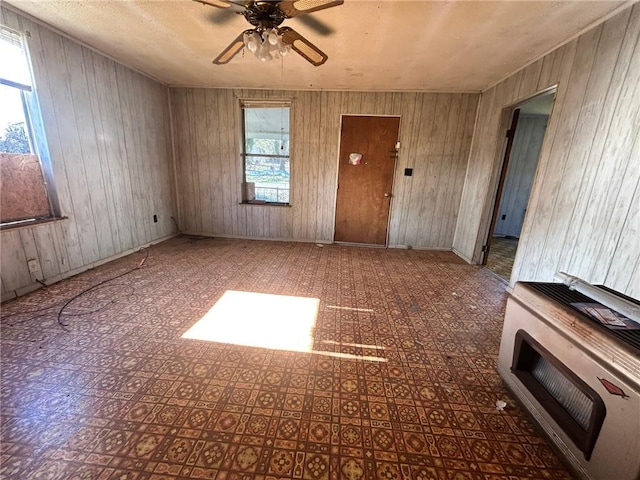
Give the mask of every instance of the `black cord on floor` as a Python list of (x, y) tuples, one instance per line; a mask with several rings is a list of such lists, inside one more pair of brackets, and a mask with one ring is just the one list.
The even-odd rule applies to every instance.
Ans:
[(180, 229), (176, 220), (172, 215), (171, 217), (170, 217), (174, 224), (178, 233), (178, 236), (186, 238), (192, 243), (203, 240), (212, 239), (213, 237), (198, 235), (184, 234)]
[[(64, 312), (65, 316), (79, 317), (100, 312), (116, 302), (120, 299), (124, 298), (128, 298), (134, 295), (135, 290), (130, 284), (110, 284), (108, 285), (100, 285), (100, 287), (109, 286), (116, 286), (129, 287), (129, 291), (126, 295), (121, 295), (116, 299), (110, 301), (100, 307), (93, 310), (78, 313)], [(24, 312), (19, 312), (6, 316), (5, 318), (22, 315), (30, 313), (36, 313), (40, 311), (44, 311), (44, 313), (19, 320), (21, 321), (34, 320), (49, 315), (48, 311), (54, 307), (59, 305), (65, 301), (61, 300), (50, 306), (43, 309)], [(12, 326), (16, 323), (15, 319), (12, 323), (8, 323), (8, 326)]]
[(205, 240), (211, 240), (215, 238), (213, 237), (199, 235), (195, 235), (183, 234), (182, 237), (187, 239), (190, 243), (193, 243)]
[(125, 287), (129, 287), (129, 292), (123, 295), (119, 295), (117, 299), (113, 299), (104, 305), (100, 307), (93, 310), (79, 313), (66, 312), (64, 315), (77, 317), (97, 313), (103, 310), (109, 306), (115, 303), (120, 299), (127, 298), (131, 296), (135, 293), (135, 289), (129, 284), (122, 283), (120, 284), (116, 284), (100, 285), (100, 287), (112, 286)]
[[(62, 316), (65, 309), (76, 300), (85, 294), (119, 278), (123, 277), (143, 267), (149, 256), (149, 249), (143, 248), (138, 251), (145, 250), (145, 257), (132, 268), (120, 274), (102, 281), (83, 290), (69, 299), (56, 302), (54, 304), (34, 310), (17, 312), (2, 317), (6, 319), (21, 315), (26, 315), (34, 313), (41, 313), (28, 319), (31, 320), (47, 315), (46, 311), (57, 307), (64, 302), (57, 314), (57, 321), (60, 326), (67, 327), (68, 325), (62, 322)], [(78, 314), (67, 313), (64, 315), (75, 316), (80, 316), (95, 313), (105, 308), (115, 302), (113, 301), (95, 310)], [(134, 292), (133, 288), (126, 297), (132, 296)], [(119, 284), (124, 286), (127, 284)]]
[(85, 294), (105, 284), (129, 274), (139, 269), (143, 266), (149, 255), (149, 250), (145, 248), (145, 257), (134, 267), (120, 274), (100, 282), (80, 292), (76, 295), (67, 300), (58, 312), (57, 317), (57, 321), (59, 325), (63, 327), (67, 327), (69, 325), (62, 322), (62, 315), (65, 308), (70, 304)]
[[(26, 311), (22, 311), (2, 316), (3, 319), (7, 319), (16, 316), (42, 312), (53, 308), (57, 306), (63, 302), (64, 301), (60, 300), (51, 305), (37, 309)], [(38, 318), (38, 316), (37, 316), (33, 318)]]

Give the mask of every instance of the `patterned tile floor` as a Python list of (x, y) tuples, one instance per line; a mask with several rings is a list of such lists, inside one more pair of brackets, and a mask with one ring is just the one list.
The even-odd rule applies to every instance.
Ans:
[[(505, 297), (503, 284), (485, 269), (466, 265), (451, 253), (374, 249), (271, 242), (177, 238), (146, 250), (147, 260), (136, 269), (145, 253), (136, 253), (3, 305), (1, 328), (1, 479), (216, 479), (397, 480), (458, 479), (513, 480), (521, 478), (564, 479), (571, 478), (532, 423), (503, 388), (495, 369)], [(319, 299), (311, 347), (287, 351), (182, 338), (211, 309), (227, 290)], [(281, 339), (298, 329), (256, 323), (259, 335)], [(233, 309), (224, 322), (211, 323), (213, 335), (225, 331), (225, 325), (249, 331), (240, 315), (234, 320)], [(497, 398), (508, 403), (504, 412), (495, 409)], [(86, 293), (68, 303), (73, 296), (90, 288)]]
[(518, 239), (513, 238), (493, 237), (486, 265), (486, 267), (508, 282), (509, 282), (511, 275), (516, 252), (518, 244)]

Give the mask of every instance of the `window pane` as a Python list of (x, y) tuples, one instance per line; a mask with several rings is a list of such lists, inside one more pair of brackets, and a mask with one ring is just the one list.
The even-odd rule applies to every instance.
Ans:
[(0, 78), (25, 85), (31, 85), (31, 79), (27, 59), (24, 53), (18, 36), (0, 28)]
[(257, 157), (246, 157), (245, 169), (246, 177), (246, 181), (255, 184), (255, 199), (270, 202), (289, 203), (289, 188), (290, 166), (289, 158)]
[(0, 210), (0, 223), (7, 225), (51, 217), (51, 208), (48, 198), (48, 193), (39, 157), (33, 153), (31, 141), (33, 131), (30, 124), (30, 108), (38, 109), (35, 94), (28, 88), (31, 84), (28, 59), (22, 48), (22, 36), (0, 26), (0, 175), (2, 179), (2, 190)]
[[(254, 107), (254, 108), (244, 107), (245, 130), (245, 181), (254, 184), (255, 200), (267, 202), (289, 203), (289, 185), (290, 171), (289, 148), (289, 108)], [(252, 197), (245, 200), (254, 200)]]
[(289, 156), (289, 108), (245, 108), (245, 153)]
[(31, 152), (26, 125), (26, 121), (22, 98), (22, 91), (16, 88), (3, 85), (0, 84), (0, 112), (0, 152), (9, 153), (18, 153), (25, 154)]

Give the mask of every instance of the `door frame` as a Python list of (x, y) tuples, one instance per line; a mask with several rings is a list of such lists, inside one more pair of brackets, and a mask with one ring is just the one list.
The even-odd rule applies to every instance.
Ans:
[[(398, 137), (398, 143), (400, 140), (403, 118), (401, 114), (386, 114), (364, 113), (353, 114), (349, 113), (340, 113), (340, 124), (337, 134), (338, 138), (335, 162), (336, 167), (334, 181), (334, 194), (332, 214), (332, 243), (335, 243), (335, 230), (336, 214), (338, 191), (338, 185), (340, 161), (340, 156), (342, 135), (343, 118), (346, 116), (359, 117), (372, 117), (399, 118)], [(392, 178), (391, 191), (392, 195), (390, 201), (389, 212), (387, 220), (387, 228), (385, 242), (384, 246), (380, 245), (375, 245), (375, 247), (382, 248), (388, 248), (389, 240), (389, 228), (393, 212), (395, 195), (394, 190), (398, 173), (399, 156), (402, 148), (398, 149), (398, 158), (396, 158)], [(366, 244), (352, 244), (360, 246), (374, 246)]]
[[(505, 157), (508, 141), (507, 136), (515, 110), (519, 109), (522, 104), (526, 103), (533, 99), (552, 94), (554, 95), (554, 101), (549, 117), (550, 123), (555, 107), (555, 102), (558, 91), (558, 85), (555, 84), (530, 96), (520, 99), (513, 103), (502, 108), (500, 122), (498, 129), (498, 139), (502, 138), (504, 142), (498, 142), (498, 149), (495, 154), (501, 156), (499, 161), (494, 167), (492, 176), (498, 177), (491, 184), (488, 191), (492, 198), (492, 202), (486, 206), (485, 214), (486, 220), (484, 223), (485, 233), (479, 237), (483, 239), (479, 253), (480, 257), (479, 264), (486, 265), (487, 258), (490, 250), (489, 246), (499, 211), (500, 201), (508, 166), (508, 164), (505, 169)], [(538, 163), (535, 170), (533, 185), (536, 185), (539, 172), (540, 160), (545, 144), (548, 140), (547, 131), (545, 131), (542, 148), (538, 158)], [(523, 229), (526, 224), (529, 211), (528, 205), (531, 195), (530, 193), (523, 223)], [(518, 254), (516, 250), (516, 259)]]
[(498, 184), (496, 193), (494, 199), (492, 213), (488, 231), (487, 237), (483, 246), (481, 265), (486, 265), (490, 251), (492, 241), (496, 223), (500, 208), (504, 186), (512, 152), (519, 120), (520, 108), (517, 106), (510, 110), (510, 119), (509, 126), (506, 132), (506, 139)]

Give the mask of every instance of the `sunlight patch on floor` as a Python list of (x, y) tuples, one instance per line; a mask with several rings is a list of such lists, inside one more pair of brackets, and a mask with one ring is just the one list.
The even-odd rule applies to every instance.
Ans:
[(341, 310), (353, 311), (367, 313), (374, 313), (376, 312), (372, 309), (368, 309), (351, 307), (341, 306), (332, 305), (328, 305), (324, 308), (328, 309)]
[(326, 344), (341, 346), (360, 348), (365, 349), (383, 350), (386, 348), (383, 346), (373, 345), (342, 342), (338, 342), (331, 340), (322, 340), (321, 343)]
[[(313, 335), (319, 309), (320, 300), (315, 298), (288, 296), (228, 290), (202, 318), (183, 334), (181, 338), (216, 342), (244, 346), (308, 353), (340, 358), (380, 362), (387, 362), (385, 358), (369, 355), (361, 355), (345, 352), (317, 350), (313, 349), (314, 340)], [(337, 342), (325, 340), (321, 343), (366, 349), (383, 349), (383, 347)]]
[(227, 290), (205, 315), (182, 336), (184, 338), (218, 342), (246, 346), (304, 352), (311, 352), (313, 345), (313, 330), (316, 320), (320, 299)]

